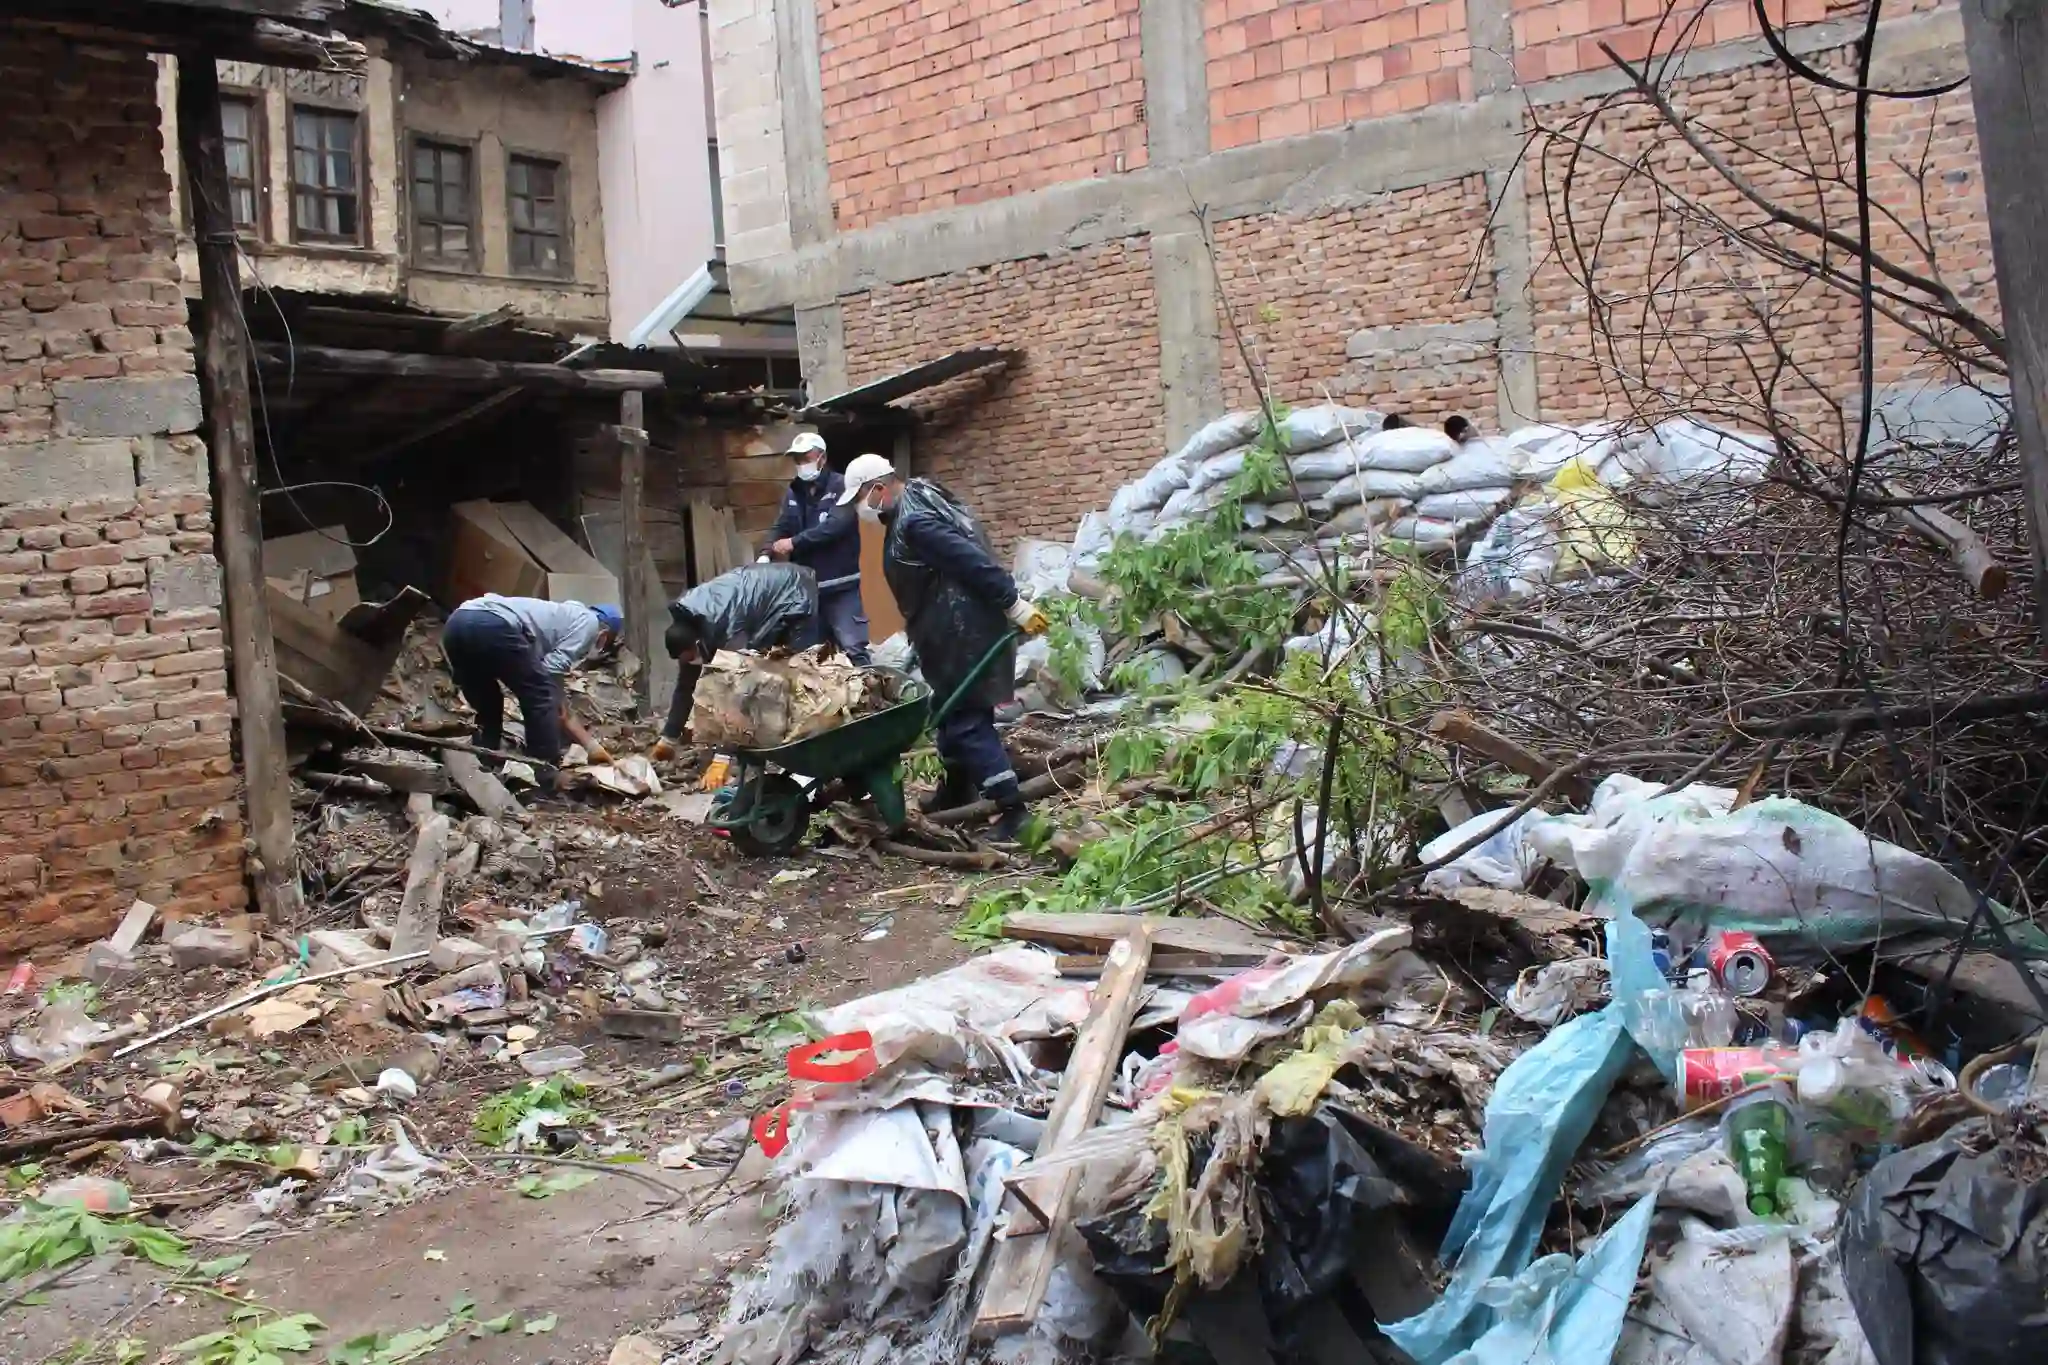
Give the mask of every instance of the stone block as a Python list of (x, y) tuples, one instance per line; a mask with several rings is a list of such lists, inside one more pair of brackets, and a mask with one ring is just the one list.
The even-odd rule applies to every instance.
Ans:
[(128, 439), (72, 439), (0, 447), (0, 504), (73, 502), (99, 498), (132, 496), (136, 487), (135, 461)]
[(197, 435), (152, 436), (139, 436), (135, 441), (137, 482), (139, 486), (156, 491), (187, 490), (206, 491), (210, 488), (207, 452), (204, 442)]
[(131, 437), (196, 432), (202, 421), (201, 397), (196, 378), (185, 374), (160, 376), (68, 381), (56, 384), (58, 429), (66, 435), (86, 437)]
[(150, 594), (154, 610), (159, 613), (219, 607), (222, 597), (219, 562), (209, 555), (191, 555), (166, 559), (153, 566), (150, 577)]

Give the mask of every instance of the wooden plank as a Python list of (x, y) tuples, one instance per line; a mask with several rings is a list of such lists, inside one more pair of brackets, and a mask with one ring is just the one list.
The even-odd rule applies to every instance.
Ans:
[(441, 756), (447, 773), (483, 814), (494, 818), (522, 821), (526, 818), (526, 811), (501, 780), (485, 769), (474, 755), (454, 749), (443, 749)]
[[(431, 948), (438, 939), (451, 823), (446, 815), (431, 813), (419, 819), (415, 847), (409, 859), (402, 901), (394, 923), (392, 950), (394, 957)], [(431, 798), (417, 794), (408, 803), (408, 809), (418, 814), (420, 801), (431, 812)]]
[(497, 361), (466, 357), (259, 343), (256, 354), (264, 364), (282, 366), (295, 363), (301, 372), (417, 379), (494, 388), (513, 387), (561, 392), (610, 393), (657, 390), (664, 387), (667, 379), (659, 372), (626, 370), (576, 370), (549, 363)]
[[(1089, 1015), (1082, 1025), (1035, 1155), (1048, 1158), (1092, 1129), (1122, 1056), (1124, 1042), (1137, 1008), (1153, 944), (1153, 926), (1141, 920), (1110, 951), (1110, 962), (1092, 997)], [(1035, 1236), (1008, 1236), (994, 1249), (991, 1266), (973, 1328), (978, 1336), (1001, 1335), (1029, 1328), (1041, 1306), (1054, 1268), (1064, 1250), (1079, 1237), (1065, 1218), (1081, 1176), (1078, 1169), (1069, 1167), (1033, 1183), (1032, 1203), (1046, 1215), (1046, 1228)]]
[(547, 575), (545, 590), (547, 600), (554, 602), (576, 601), (586, 605), (619, 604), (622, 599), (619, 583), (609, 572), (594, 574), (551, 573)]
[(210, 58), (179, 62), (177, 100), (179, 137), (198, 245), (203, 332), (197, 367), (208, 421), (208, 448), (214, 476), (214, 511), (232, 651), (232, 670), (248, 823), (255, 847), (253, 877), (258, 905), (274, 926), (292, 929), (304, 918), (304, 899), (299, 877), (278, 670), (262, 563), (262, 529), (257, 484), (248, 333), (241, 319), (242, 298), (237, 246), (231, 218), (217, 70)]
[(397, 653), (379, 651), (347, 633), (325, 615), (266, 585), (265, 596), (268, 616), (274, 633), (273, 676), (281, 674), (318, 696), (337, 703), (360, 715), (375, 697)]
[(455, 504), (451, 510), (450, 602), (453, 606), (490, 592), (506, 596), (537, 596), (545, 591), (546, 572), (504, 523), (497, 505), (484, 500)]
[(644, 517), (647, 435), (645, 428), (644, 395), (630, 392), (621, 398), (621, 422), (617, 433), (621, 496), (623, 590), (621, 596), (625, 625), (624, 646), (644, 663), (635, 686), (643, 711), (652, 706), (652, 669), (644, 665), (651, 660), (657, 618), (649, 609), (651, 559), (648, 549)]
[(1998, 296), (2008, 339), (2014, 420), (2032, 549), (2034, 615), (2042, 647), (2048, 647), (2048, 203), (2040, 189), (2048, 180), (2048, 4), (2040, 0), (1963, 0), (1961, 12)]
[(140, 944), (156, 914), (156, 907), (147, 901), (138, 898), (131, 907), (114, 933), (107, 941), (118, 952), (131, 955)]
[(575, 575), (602, 575), (606, 573), (604, 566), (531, 504), (523, 502), (496, 502), (491, 505), (501, 524), (529, 554), (548, 572)]
[(1140, 923), (1150, 924), (1154, 946), (1181, 955), (1210, 954), (1226, 957), (1252, 955), (1262, 956), (1274, 947), (1274, 941), (1230, 920), (1145, 917), (1124, 914), (1017, 912), (1007, 917), (1001, 932), (1004, 938), (1029, 941), (1074, 952), (1102, 952), (1119, 940), (1128, 937)]
[(441, 766), (416, 763), (408, 763), (398, 759), (351, 759), (342, 760), (347, 768), (396, 792), (419, 793), (431, 796), (448, 794), (453, 788), (449, 775)]

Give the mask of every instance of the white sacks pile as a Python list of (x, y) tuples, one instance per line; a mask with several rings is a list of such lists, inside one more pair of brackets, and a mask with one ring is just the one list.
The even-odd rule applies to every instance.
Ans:
[[(1503, 447), (1480, 440), (1461, 446), (1439, 430), (1411, 426), (1382, 432), (1383, 414), (1369, 409), (1324, 406), (1292, 412), (1280, 423), (1279, 434), (1292, 480), (1265, 500), (1242, 505), (1247, 528), (1313, 527), (1326, 539), (1376, 530), (1380, 537), (1429, 549), (1450, 547), (1471, 522), (1491, 516), (1510, 501), (1513, 478)], [(1207, 516), (1228, 499), (1261, 427), (1258, 412), (1238, 412), (1216, 420), (1115, 495), (1107, 512), (1084, 516), (1074, 544), (1073, 562), (1092, 565), (1120, 534), (1156, 541), (1173, 529)]]

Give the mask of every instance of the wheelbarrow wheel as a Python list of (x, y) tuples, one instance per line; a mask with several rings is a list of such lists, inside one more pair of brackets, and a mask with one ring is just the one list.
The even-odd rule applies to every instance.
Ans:
[(787, 856), (799, 846), (807, 829), (810, 814), (807, 795), (802, 787), (785, 774), (773, 773), (762, 777), (754, 791), (750, 809), (742, 814), (752, 817), (732, 829), (733, 841), (747, 852), (758, 856), (777, 857)]

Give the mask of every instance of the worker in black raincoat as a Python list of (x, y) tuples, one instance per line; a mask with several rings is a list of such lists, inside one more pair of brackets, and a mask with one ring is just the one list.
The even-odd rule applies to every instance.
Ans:
[(680, 664), (669, 713), (652, 755), (657, 759), (672, 758), (687, 722), (702, 667), (720, 650), (806, 649), (819, 642), (819, 588), (816, 573), (800, 564), (746, 564), (692, 588), (669, 605), (670, 620), (664, 635), (665, 649)]
[(969, 511), (939, 484), (923, 478), (906, 480), (880, 455), (863, 454), (848, 464), (842, 501), (854, 504), (860, 517), (884, 525), (884, 575), (906, 622), (906, 632), (936, 705), (942, 705), (998, 642), (1010, 641), (942, 721), (934, 738), (945, 767), (945, 781), (924, 803), (927, 809), (947, 808), (986, 798), (998, 805), (997, 838), (1014, 839), (1026, 816), (1018, 781), (995, 725), (995, 710), (1012, 695), (1015, 670), (1013, 626), (1035, 636), (1048, 628), (1044, 613), (1020, 595), (1012, 575), (995, 560), (987, 536)]

